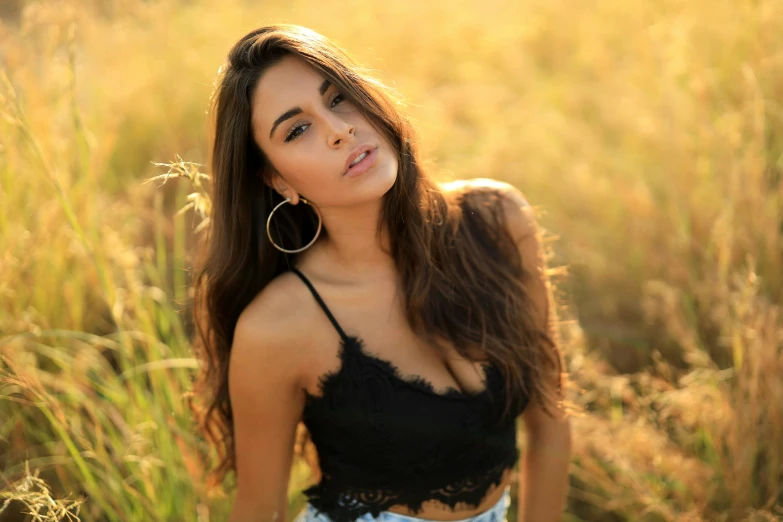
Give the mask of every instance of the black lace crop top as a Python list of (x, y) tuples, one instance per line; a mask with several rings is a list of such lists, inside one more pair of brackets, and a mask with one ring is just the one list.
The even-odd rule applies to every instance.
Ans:
[[(437, 500), (454, 509), (459, 502), (474, 508), (478, 506), (491, 486), (500, 484), (504, 471), (515, 466), (519, 456), (516, 440), (516, 421), (497, 423), (504, 388), (500, 372), (495, 365), (485, 365), (485, 389), (477, 395), (450, 388), (446, 393), (439, 393), (423, 378), (403, 379), (391, 363), (366, 353), (359, 337), (346, 335), (309, 280), (294, 267), (292, 271), (302, 279), (341, 336), (340, 368), (320, 377), (320, 397), (307, 393), (303, 421), (317, 450), (321, 480), (303, 491), (310, 504), (335, 522), (351, 522), (367, 512), (374, 517), (395, 504), (405, 505), (415, 513), (421, 512), (423, 501)], [(519, 412), (528, 402), (522, 399)]]

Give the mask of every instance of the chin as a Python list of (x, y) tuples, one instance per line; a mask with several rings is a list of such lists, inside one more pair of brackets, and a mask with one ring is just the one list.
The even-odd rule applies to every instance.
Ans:
[(379, 194), (379, 198), (380, 197), (387, 193), (394, 185), (397, 181), (398, 175), (398, 169), (395, 162), (394, 166), (389, 166), (384, 168), (379, 174), (382, 174), (378, 177), (383, 181), (382, 185), (383, 189), (381, 194)]
[(392, 188), (398, 177), (398, 162), (393, 159), (388, 157), (388, 152), (381, 147), (377, 164), (372, 168), (361, 175), (355, 180), (362, 184), (366, 184), (368, 188), (372, 186), (372, 190), (382, 190), (381, 195)]

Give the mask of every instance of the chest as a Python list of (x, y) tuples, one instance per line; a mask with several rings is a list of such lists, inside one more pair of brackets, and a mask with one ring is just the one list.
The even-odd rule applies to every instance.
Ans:
[[(381, 283), (362, 290), (347, 291), (322, 285), (322, 296), (345, 333), (359, 341), (359, 345), (353, 347), (360, 364), (379, 367), (401, 383), (422, 384), (436, 394), (477, 395), (486, 389), (486, 374), (487, 362), (475, 350), (470, 354), (476, 361), (460, 354), (451, 343), (443, 340), (440, 347), (430, 345), (413, 331), (407, 320), (403, 295), (395, 284)], [(339, 372), (345, 362), (341, 350), (341, 337), (317, 307), (308, 307), (312, 316), (307, 350), (310, 355), (306, 384), (307, 393), (316, 396), (321, 394), (320, 384), (325, 376)]]

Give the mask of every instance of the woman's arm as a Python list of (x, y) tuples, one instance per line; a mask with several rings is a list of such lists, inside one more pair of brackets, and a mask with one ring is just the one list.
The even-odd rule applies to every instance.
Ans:
[[(518, 499), (519, 522), (559, 522), (564, 507), (568, 485), (568, 470), (571, 452), (570, 423), (561, 406), (553, 416), (548, 415), (538, 403), (532, 401), (526, 408), (522, 415), (525, 430), (526, 448), (520, 468)], [(557, 332), (557, 317), (551, 297), (551, 289), (546, 272), (546, 264), (541, 246), (539, 230), (532, 209), (521, 192), (508, 184), (504, 192), (504, 212), (510, 231), (518, 246), (524, 267), (533, 276), (526, 284), (530, 297), (539, 313), (538, 325), (546, 331), (555, 342), (559, 343)], [(553, 391), (557, 389), (558, 375), (551, 375), (545, 386), (550, 386)]]
[(571, 451), (570, 426), (567, 418), (554, 419), (546, 414), (538, 405), (530, 404), (522, 415), (525, 425), (526, 447), (520, 467), (518, 499), (518, 522), (555, 522), (560, 520), (565, 503), (568, 486), (568, 471)]
[(286, 306), (281, 306), (285, 296), (276, 291), (274, 280), (240, 316), (235, 329), (229, 365), (229, 389), (233, 418), (237, 475), (237, 491), (228, 522), (285, 522), (287, 518), (289, 480), (295, 443), (296, 429), (304, 408), (304, 390), (301, 383), (302, 363), (295, 334), (297, 330), (288, 324), (287, 318), (296, 314), (285, 314)]

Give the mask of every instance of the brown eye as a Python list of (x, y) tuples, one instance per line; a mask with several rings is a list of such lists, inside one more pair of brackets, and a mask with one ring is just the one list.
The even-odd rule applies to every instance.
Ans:
[(299, 123), (290, 129), (286, 135), (284, 141), (287, 142), (292, 141), (298, 138), (304, 132), (304, 128), (309, 126), (309, 124)]

